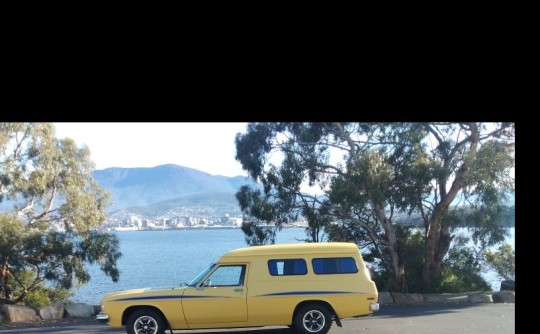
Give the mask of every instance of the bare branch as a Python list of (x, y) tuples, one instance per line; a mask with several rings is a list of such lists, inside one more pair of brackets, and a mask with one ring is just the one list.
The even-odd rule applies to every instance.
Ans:
[(27, 126), (25, 130), (21, 139), (19, 141), (17, 133), (15, 136), (15, 140), (17, 144), (15, 148), (14, 147), (13, 155), (15, 160), (19, 160), (20, 158), (20, 153), (22, 145), (23, 141), (24, 142), (28, 135), (30, 131), (30, 127), (32, 126)]
[(37, 221), (41, 219), (52, 212), (52, 207), (55, 196), (57, 189), (56, 185), (54, 186), (53, 187), (52, 192), (48, 199), (47, 209), (45, 210), (40, 214), (32, 218), (30, 223), (28, 224), (30, 225)]
[(357, 157), (356, 152), (356, 147), (354, 142), (350, 137), (348, 133), (346, 133), (345, 129), (344, 129), (342, 124), (338, 122), (337, 122), (335, 123), (334, 124), (339, 132), (340, 137), (348, 143), (349, 147), (349, 153), (351, 157)]
[(26, 204), (23, 208), (19, 208), (16, 204), (15, 207), (18, 215), (23, 215), (27, 213), (32, 210), (33, 210), (34, 203), (35, 201), (35, 197), (32, 197), (32, 200), (26, 203)]
[(425, 124), (424, 127), (431, 133), (432, 133), (439, 143), (440, 144), (442, 144), (444, 141), (436, 130), (429, 124)]
[(502, 133), (508, 128), (511, 127), (511, 124), (504, 124), (500, 126), (502, 127), (486, 134), (482, 135), (481, 135), (479, 139), (482, 140), (492, 137), (496, 137)]

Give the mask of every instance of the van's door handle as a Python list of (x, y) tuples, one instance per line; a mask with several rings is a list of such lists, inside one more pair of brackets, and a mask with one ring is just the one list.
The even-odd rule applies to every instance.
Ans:
[(237, 288), (239, 289), (234, 289), (234, 292), (243, 292), (243, 289), (241, 288)]

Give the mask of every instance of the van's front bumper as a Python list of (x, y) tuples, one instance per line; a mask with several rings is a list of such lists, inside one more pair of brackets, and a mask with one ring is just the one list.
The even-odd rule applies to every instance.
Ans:
[(96, 315), (96, 320), (101, 321), (99, 322), (105, 323), (109, 320), (109, 316), (108, 315), (101, 312), (100, 313)]

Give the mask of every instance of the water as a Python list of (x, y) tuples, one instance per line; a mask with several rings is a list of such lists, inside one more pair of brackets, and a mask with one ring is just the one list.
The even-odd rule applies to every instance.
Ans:
[[(90, 282), (78, 289), (72, 299), (77, 302), (92, 304), (99, 304), (102, 296), (110, 292), (121, 290), (150, 287), (172, 287), (191, 280), (210, 263), (229, 250), (246, 246), (243, 232), (239, 229), (222, 229), (216, 230), (204, 229), (200, 230), (137, 231), (112, 232), (117, 235), (120, 241), (120, 250), (123, 254), (118, 263), (120, 274), (119, 282), (115, 283), (101, 272), (98, 266), (90, 266), (89, 271), (91, 278)], [(277, 233), (276, 243), (293, 243), (306, 238), (304, 228), (287, 228)]]
[[(89, 266), (89, 272), (92, 278), (90, 282), (76, 291), (73, 301), (99, 305), (101, 297), (110, 292), (129, 289), (151, 287), (170, 287), (177, 286), (184, 282), (188, 282), (210, 263), (229, 250), (246, 246), (243, 232), (239, 229), (223, 229), (217, 230), (205, 229), (201, 230), (136, 231), (114, 232), (120, 240), (120, 249), (123, 254), (118, 263), (120, 278), (116, 284), (101, 272), (98, 266)], [(277, 233), (276, 242), (281, 244), (297, 242), (306, 238), (304, 228), (287, 228)], [(484, 276), (491, 284), (494, 291), (500, 290), (500, 281), (494, 272), (488, 272)], [(515, 231), (513, 227), (508, 242), (515, 248)]]

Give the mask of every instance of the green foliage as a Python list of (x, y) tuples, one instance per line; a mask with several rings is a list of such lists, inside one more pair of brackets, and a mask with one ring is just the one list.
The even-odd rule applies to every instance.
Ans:
[(397, 236), (399, 239), (400, 248), (402, 252), (402, 256), (405, 263), (406, 272), (405, 272), (408, 290), (414, 292), (420, 292), (425, 289), (422, 278), (422, 273), (424, 262), (425, 251), (424, 238), (422, 231), (416, 228), (398, 226), (397, 231)]
[(73, 294), (70, 290), (58, 288), (53, 288), (47, 287), (39, 286), (29, 292), (24, 300), (24, 305), (32, 308), (37, 309), (51, 304), (57, 301), (63, 302), (67, 302), (68, 300)]
[(30, 307), (34, 309), (38, 309), (40, 308), (51, 304), (51, 301), (49, 297), (43, 288), (35, 288), (27, 294), (24, 301), (24, 305)]
[(270, 244), (274, 244), (276, 236), (276, 228), (271, 226), (261, 226), (253, 222), (244, 221), (241, 226), (241, 229), (245, 236), (245, 241), (248, 246), (256, 246)]
[[(257, 220), (275, 222), (277, 226), (288, 220), (301, 216), (308, 221), (311, 236), (319, 235), (321, 230), (326, 231), (331, 241), (348, 240), (357, 242), (380, 268), (374, 275), (386, 275), (401, 291), (410, 288), (438, 289), (444, 282), (450, 289), (482, 288), (483, 284), (474, 277), (459, 286), (451, 279), (464, 267), (477, 269), (468, 259), (468, 254), (449, 253), (453, 229), (464, 224), (472, 230), (474, 241), (484, 246), (496, 244), (504, 239), (503, 218), (506, 195), (514, 191), (514, 177), (510, 171), (514, 166), (514, 124), (508, 123), (352, 123), (250, 123), (246, 133), (236, 135), (236, 158), (251, 177), (263, 185), (263, 191), (242, 189), (236, 194), (242, 211), (250, 221)], [(398, 216), (416, 217), (424, 228), (424, 232), (413, 236), (400, 231), (396, 221)], [(302, 185), (316, 186), (325, 192), (323, 197), (303, 193)], [(466, 212), (468, 218), (464, 219), (459, 212)], [(454, 262), (444, 263), (446, 256)], [(402, 277), (412, 281), (406, 284)], [(317, 237), (309, 241), (320, 241)], [(417, 272), (423, 266), (421, 275)]]
[[(98, 262), (106, 275), (117, 281), (119, 274), (116, 264), (121, 255), (118, 251), (119, 245), (116, 236), (94, 230), (105, 220), (105, 209), (109, 202), (109, 194), (99, 187), (92, 177), (93, 164), (89, 158), (90, 151), (85, 147), (80, 148), (70, 139), (56, 139), (51, 123), (0, 123), (0, 202), (8, 200), (14, 209), (9, 212), (0, 212), (0, 302), (14, 304), (30, 298), (30, 303), (39, 304), (52, 297), (49, 290), (62, 291), (87, 282), (90, 278), (84, 264)], [(45, 281), (51, 284), (50, 289), (42, 287)]]
[(386, 268), (378, 266), (377, 267), (369, 266), (371, 271), (371, 278), (375, 283), (377, 287), (378, 291), (392, 291), (392, 288), (393, 284), (391, 280), (391, 275)]
[[(478, 254), (474, 248), (463, 246), (466, 239), (458, 238), (453, 246), (449, 251), (443, 264), (442, 275), (429, 289), (423, 283), (422, 275), (424, 259), (424, 244), (422, 232), (416, 228), (407, 228), (399, 227), (397, 230), (399, 235), (400, 245), (400, 249), (403, 253), (405, 262), (408, 291), (419, 293), (462, 293), (474, 291), (488, 291), (490, 287), (481, 274), (485, 268)], [(373, 278), (380, 291), (393, 291), (392, 283), (389, 279), (389, 273), (383, 266), (371, 266), (374, 273)]]
[(35, 284), (34, 278), (37, 274), (31, 270), (15, 270), (12, 275), (17, 278), (17, 282), (13, 281), (10, 285), (14, 295), (20, 295), (24, 292), (22, 290), (26, 287), (34, 285), (26, 295), (26, 296), (22, 302), (23, 305), (36, 309), (43, 307), (57, 301), (66, 302), (74, 293), (68, 289), (65, 289), (52, 286), (48, 287), (42, 282)]
[(377, 248), (370, 244), (364, 244), (364, 248), (362, 248), (362, 255), (366, 263), (368, 263), (372, 273), (372, 278), (380, 291), (401, 292), (405, 292), (412, 291), (417, 292), (422, 285), (423, 246), (422, 236), (420, 232), (413, 228), (398, 226), (397, 229), (399, 241), (398, 247), (403, 259), (405, 260), (407, 289), (406, 291), (400, 291), (396, 288), (395, 283), (392, 279), (392, 274), (389, 266), (383, 263), (389, 260), (383, 255), (377, 253)]
[[(406, 269), (405, 273), (407, 285), (407, 291), (414, 292), (424, 292), (425, 288), (422, 279), (422, 272), (424, 260), (424, 241), (422, 231), (414, 227), (400, 226), (396, 226), (396, 230), (398, 241), (398, 247)], [(382, 265), (376, 260), (381, 257), (376, 255), (373, 251), (374, 247), (367, 247), (363, 252), (363, 256), (366, 262), (373, 262), (371, 266), (373, 273), (373, 278), (380, 291), (396, 291), (395, 285), (391, 278), (391, 274), (387, 266)]]
[(481, 254), (482, 252), (473, 247), (468, 245), (470, 239), (464, 235), (455, 235), (452, 242), (452, 245), (445, 258), (442, 265), (442, 274), (429, 289), (419, 285), (417, 291), (421, 292), (436, 293), (461, 293), (477, 291), (485, 291), (490, 290), (490, 286), (481, 275), (485, 268)]
[(485, 252), (485, 261), (488, 267), (494, 270), (499, 276), (501, 278), (505, 280), (515, 280), (515, 252), (513, 248), (510, 244), (505, 243), (499, 246), (497, 251), (494, 252), (489, 250)]
[(481, 205), (476, 207), (472, 210), (470, 212), (464, 213), (465, 221), (465, 226), (472, 231), (472, 238), (475, 243), (479, 244), (483, 248), (495, 245), (503, 242), (508, 235), (509, 232), (504, 223), (508, 218), (510, 212), (507, 207), (499, 203), (488, 205)]
[(16, 257), (17, 254), (22, 251), (21, 246), (23, 242), (25, 231), (24, 226), (18, 221), (16, 216), (12, 214), (6, 214), (0, 213), (0, 254), (4, 257)]
[(489, 285), (481, 275), (483, 268), (481, 260), (473, 248), (456, 246), (450, 249), (448, 255), (443, 264), (443, 268), (441, 277), (432, 292), (438, 292), (455, 293), (477, 291), (487, 291), (491, 289)]

